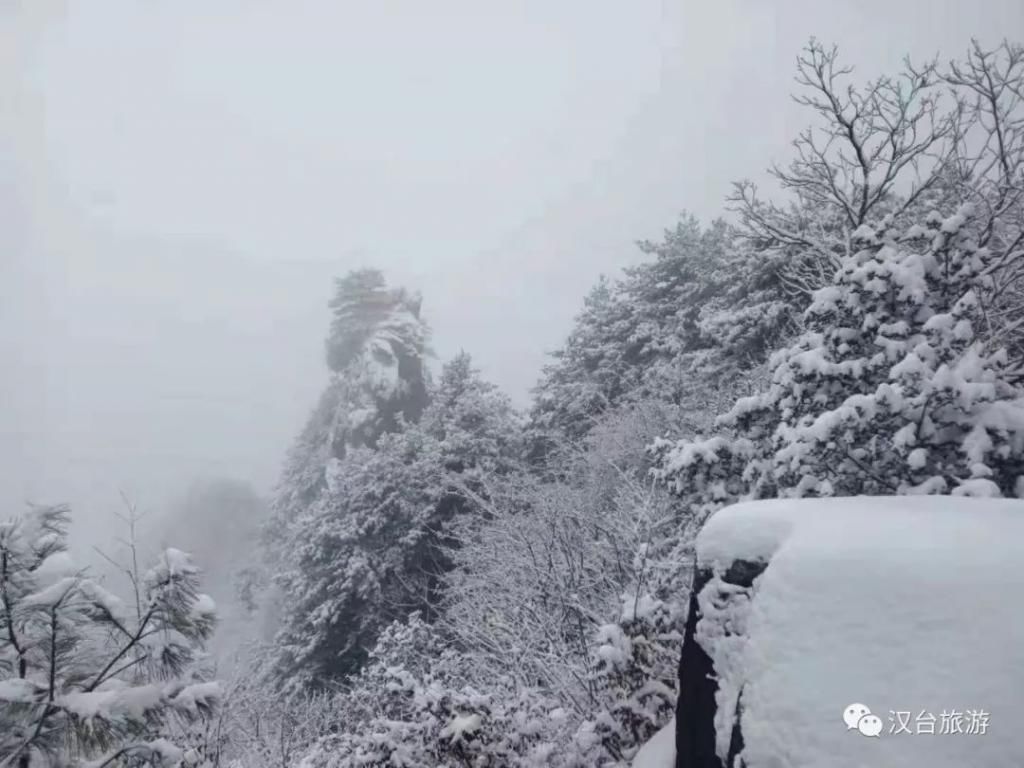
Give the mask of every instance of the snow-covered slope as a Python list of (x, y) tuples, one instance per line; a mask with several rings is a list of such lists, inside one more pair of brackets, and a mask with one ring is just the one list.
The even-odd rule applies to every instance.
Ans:
[[(770, 564), (755, 583), (753, 600), (703, 600), (698, 640), (713, 659), (718, 677), (718, 753), (726, 754), (737, 693), (742, 690), (742, 730), (747, 768), (860, 768), (865, 765), (892, 768), (1020, 768), (1024, 760), (1024, 501), (984, 500), (932, 496), (768, 501), (739, 504), (719, 511), (698, 537), (698, 561), (717, 573), (701, 596), (730, 591), (719, 575), (736, 559), (767, 560)], [(862, 703), (881, 721), (881, 733), (875, 738), (844, 722), (844, 709)], [(862, 730), (874, 731), (869, 719)]]

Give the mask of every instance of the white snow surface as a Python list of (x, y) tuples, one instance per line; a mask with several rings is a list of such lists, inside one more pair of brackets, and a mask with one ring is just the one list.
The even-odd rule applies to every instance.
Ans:
[[(742, 687), (744, 755), (748, 768), (923, 768), (1020, 768), (1024, 758), (1024, 501), (920, 496), (782, 500), (741, 503), (719, 511), (707, 524), (696, 542), (699, 562), (721, 574), (734, 559), (767, 560), (770, 564), (754, 583), (753, 600), (738, 599), (732, 609), (706, 612), (698, 628), (698, 640), (713, 659), (719, 679), (718, 751), (726, 751), (736, 695)], [(843, 723), (843, 710), (852, 703), (865, 703), (884, 725), (879, 737), (867, 737)], [(968, 729), (971, 709), (988, 715), (986, 733), (940, 733), (944, 713), (960, 712), (963, 731)], [(935, 719), (935, 734), (917, 732), (930, 713)], [(894, 733), (908, 711), (910, 733)], [(735, 623), (742, 637), (724, 632), (724, 622)]]
[(34, 571), (35, 578), (40, 585), (48, 585), (60, 579), (73, 576), (77, 569), (69, 553), (61, 551), (49, 555)]
[(198, 615), (216, 615), (217, 611), (216, 603), (210, 595), (203, 593), (199, 593), (192, 607), (193, 614)]
[(479, 715), (475, 713), (467, 715), (456, 715), (442, 730), (440, 734), (442, 738), (448, 737), (453, 743), (460, 740), (469, 734), (476, 732), (482, 726), (482, 721)]
[(675, 768), (675, 719), (673, 718), (648, 741), (640, 750), (632, 761), (632, 768)]
[(0, 702), (30, 703), (36, 701), (38, 701), (43, 690), (40, 686), (29, 680), (17, 678), (9, 678), (11, 679), (0, 680)]

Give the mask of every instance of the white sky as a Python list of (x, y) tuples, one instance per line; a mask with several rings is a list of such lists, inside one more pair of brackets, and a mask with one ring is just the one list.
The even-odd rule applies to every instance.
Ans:
[(73, 502), (89, 521), (104, 520), (120, 486), (145, 506), (159, 506), (197, 474), (229, 474), (268, 490), (284, 452), (325, 382), (322, 349), (332, 277), (364, 264), (382, 267), (392, 281), (420, 290), (441, 359), (464, 347), (520, 404), (596, 278), (638, 259), (633, 240), (657, 236), (685, 208), (707, 219), (719, 213), (730, 183), (782, 158), (804, 119), (789, 99), (795, 56), (811, 34), (838, 45), (864, 78), (895, 67), (903, 56), (959, 55), (973, 34), (989, 44), (1024, 30), (1024, 4), (1017, 0), (784, 1), (780, 0), (486, 0), (266, 2), (236, 0), (0, 1), (0, 498), (9, 507), (26, 499)]

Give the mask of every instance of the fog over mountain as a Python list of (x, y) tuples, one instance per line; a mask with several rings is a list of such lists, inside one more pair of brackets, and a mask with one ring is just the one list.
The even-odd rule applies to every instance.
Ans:
[[(758, 603), (758, 586), (791, 566), (821, 605), (854, 580), (802, 571), (824, 553), (902, 568), (904, 548), (918, 544), (915, 580), (877, 616), (858, 600), (832, 614), (834, 633), (906, 656), (886, 619), (1002, 539), (995, 527), (1024, 504), (1024, 9), (1021, 0), (633, 0), (378, 0), (0, 0), (0, 521), (0, 768), (347, 768), (394, 765), (548, 768), (774, 768), (817, 753), (851, 766), (879, 760), (838, 743), (776, 745), (762, 734), (814, 731), (814, 714), (789, 719), (806, 687), (798, 680), (777, 712), (756, 699), (759, 679), (788, 645), (745, 645), (749, 604), (769, 614), (816, 602), (784, 588)], [(826, 526), (786, 556), (796, 506), (854, 521), (874, 502), (843, 506), (831, 497), (947, 495), (948, 531), (979, 534), (963, 562), (935, 564), (957, 548), (935, 538), (847, 541)], [(944, 692), (970, 697), (970, 662), (1005, 663), (1005, 680), (978, 666), (1014, 721), (1024, 659), (1001, 635), (945, 667)], [(979, 599), (898, 617), (938, 627), (971, 610), (1013, 638), (1018, 619)], [(873, 669), (876, 689), (888, 681), (876, 659), (818, 658), (812, 620), (801, 614), (801, 664)], [(714, 514), (751, 501), (749, 533), (701, 539)], [(866, 700), (836, 702), (850, 731), (882, 737)], [(1024, 749), (1020, 730), (986, 740), (986, 768)], [(919, 768), (898, 746), (881, 763)], [(988, 706), (954, 699), (920, 705)], [(902, 515), (898, 497), (877, 507)]]
[(544, 3), (296, 3), (283, 14), (267, 3), (137, 3), (15, 2), (4, 6), (0, 161), (12, 184), (2, 185), (2, 341), (5, 360), (1, 489), (6, 503), (65, 500), (101, 524), (124, 488), (144, 506), (161, 507), (196, 474), (214, 469), (269, 490), (286, 446), (323, 381), (322, 339), (332, 278), (365, 264), (383, 268), (394, 282), (421, 290), (439, 356), (464, 348), (521, 404), (535, 381), (545, 352), (561, 343), (584, 292), (599, 275), (639, 260), (633, 240), (656, 236), (684, 208), (707, 218), (717, 213), (731, 182), (782, 158), (801, 118), (789, 98), (795, 53), (811, 34), (837, 43), (865, 77), (896, 65), (903, 56), (959, 51), (970, 34), (991, 41), (1020, 26), (1020, 3), (914, 2), (891, 3), (737, 2)]

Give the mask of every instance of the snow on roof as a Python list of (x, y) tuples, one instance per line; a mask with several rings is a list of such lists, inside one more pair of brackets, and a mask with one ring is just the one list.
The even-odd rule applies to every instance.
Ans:
[[(929, 496), (761, 501), (737, 504), (715, 514), (697, 539), (698, 561), (716, 573), (700, 596), (702, 615), (696, 638), (712, 658), (719, 678), (716, 723), (719, 753), (727, 751), (737, 695), (741, 694), (744, 755), (749, 768), (802, 767), (858, 768), (869, 765), (890, 768), (1019, 768), (1024, 751), (1024, 501)], [(767, 560), (770, 564), (754, 583), (753, 599), (721, 600), (714, 596), (737, 593), (720, 578), (734, 559)], [(844, 710), (852, 704), (864, 704), (881, 722), (881, 733), (873, 738), (844, 723)]]

